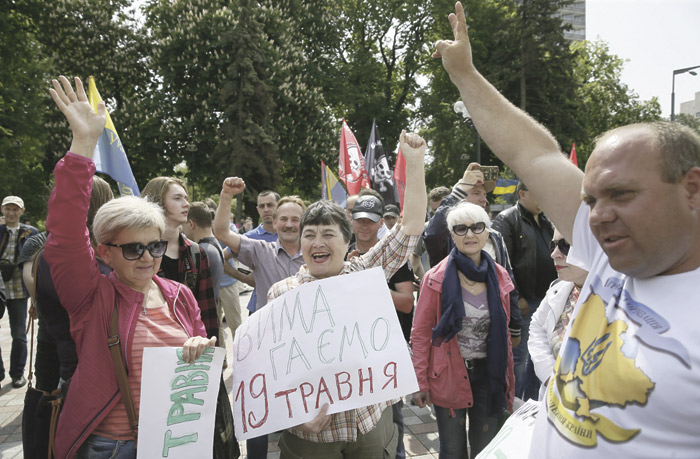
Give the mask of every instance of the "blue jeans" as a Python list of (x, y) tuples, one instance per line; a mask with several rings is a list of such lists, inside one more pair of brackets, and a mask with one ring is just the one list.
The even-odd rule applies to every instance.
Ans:
[(528, 300), (529, 312), (528, 316), (523, 318), (521, 333), (521, 343), (513, 350), (515, 385), (515, 396), (525, 401), (531, 399), (537, 400), (539, 391), (540, 383), (534, 371), (534, 365), (529, 357), (529, 353), (527, 345), (528, 341), (531, 318), (541, 303), (542, 298), (535, 298), (537, 299)]
[[(27, 299), (7, 299), (6, 309), (9, 315), (10, 328), (12, 340), (9, 374), (13, 378), (18, 378), (23, 376), (26, 364), (27, 356), (27, 342), (26, 333), (27, 309)], [(0, 381), (5, 377), (5, 367), (0, 356)]]
[(134, 440), (122, 441), (118, 440), (114, 440), (104, 437), (96, 435), (90, 435), (79, 449), (76, 455), (77, 459), (136, 459), (136, 451), (134, 448)]
[(434, 405), (435, 414), (437, 422), (440, 446), (439, 451), (439, 459), (461, 459), (468, 458), (466, 422), (466, 416), (469, 415), (469, 429), (468, 436), (471, 449), (471, 457), (476, 457), (480, 451), (484, 449), (497, 433), (498, 429), (499, 416), (488, 414), (485, 401), (488, 396), (488, 378), (485, 360), (480, 365), (469, 371), (469, 376), (473, 399), (473, 407), (466, 409), (454, 409), (455, 417), (450, 417), (450, 409)]

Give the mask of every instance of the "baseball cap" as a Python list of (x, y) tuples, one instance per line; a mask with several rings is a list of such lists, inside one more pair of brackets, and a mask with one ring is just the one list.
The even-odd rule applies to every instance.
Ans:
[(15, 196), (8, 196), (3, 199), (3, 200), (1, 205), (4, 206), (10, 204), (14, 204), (21, 208), (24, 208), (24, 204), (23, 200), (19, 197)]
[(383, 214), (382, 204), (377, 197), (370, 195), (366, 195), (358, 198), (353, 208), (352, 215), (353, 219), (368, 218), (374, 222), (378, 222), (382, 218)]
[(384, 217), (389, 216), (398, 218), (400, 214), (400, 211), (398, 207), (394, 205), (387, 205), (384, 212)]

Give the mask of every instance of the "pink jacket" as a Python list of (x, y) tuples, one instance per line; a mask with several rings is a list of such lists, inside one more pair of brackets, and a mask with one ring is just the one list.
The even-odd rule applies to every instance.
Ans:
[[(71, 333), (75, 341), (79, 362), (71, 381), (67, 398), (59, 419), (55, 445), (55, 456), (60, 459), (75, 456), (80, 446), (121, 399), (111, 356), (107, 343), (112, 313), (116, 303), (119, 313), (119, 329), (122, 351), (128, 371), (135, 328), (144, 295), (132, 289), (118, 279), (113, 272), (109, 277), (100, 274), (93, 250), (90, 244), (86, 223), (95, 166), (91, 160), (69, 153), (55, 167), (55, 187), (50, 199), (47, 226), (49, 233), (44, 255), (51, 267), (52, 277), (62, 304), (68, 312), (71, 322)], [(200, 319), (200, 311), (190, 290), (184, 285), (155, 276), (154, 280), (162, 292), (171, 310), (189, 336), (205, 336), (205, 329)]]
[[(411, 334), (412, 359), (420, 391), (429, 392), (431, 402), (443, 408), (458, 409), (469, 408), (474, 404), (466, 366), (462, 357), (455, 337), (437, 347), (432, 345), (432, 330), (441, 318), (441, 298), (442, 284), (448, 259), (448, 256), (425, 274), (422, 282)], [(499, 280), (501, 301), (506, 315), (506, 321), (510, 321), (510, 308), (509, 293), (514, 287), (509, 275), (505, 269), (496, 263), (497, 275)], [(507, 384), (507, 392), (506, 396), (508, 409), (512, 412), (512, 404), (514, 397), (514, 381), (512, 347), (508, 345)]]

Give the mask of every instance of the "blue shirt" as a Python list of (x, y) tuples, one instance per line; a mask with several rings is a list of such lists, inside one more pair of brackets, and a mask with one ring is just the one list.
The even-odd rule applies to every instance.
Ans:
[[(263, 228), (262, 222), (260, 225), (252, 230), (245, 233), (244, 236), (256, 240), (261, 240), (269, 242), (274, 242), (278, 240), (278, 236), (276, 232), (275, 233), (271, 233), (267, 231)], [(247, 308), (251, 313), (256, 311), (257, 299), (257, 289), (254, 289), (251, 295)]]

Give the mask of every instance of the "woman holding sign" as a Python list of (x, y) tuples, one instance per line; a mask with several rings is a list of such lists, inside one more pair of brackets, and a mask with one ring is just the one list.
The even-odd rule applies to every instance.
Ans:
[(504, 410), (512, 411), (514, 384), (512, 350), (508, 328), (510, 317), (509, 293), (514, 287), (506, 270), (500, 266), (483, 250), (490, 230), (490, 220), (484, 209), (474, 204), (462, 202), (447, 215), (447, 222), (455, 247), (447, 258), (427, 272), (423, 280), (416, 310), (411, 338), (414, 365), (420, 390), (412, 396), (419, 407), (433, 403), (438, 425), (440, 444), (439, 459), (468, 457), (465, 417), (469, 415), (469, 442), (471, 446), (471, 457), (475, 457), (497, 433), (499, 420)]
[(65, 77), (60, 77), (60, 82), (53, 80), (52, 97), (69, 122), (73, 137), (70, 150), (55, 168), (55, 188), (50, 199), (47, 225), (50, 235), (46, 244), (45, 253), (59, 297), (69, 315), (79, 361), (59, 421), (55, 445), (55, 457), (102, 458), (136, 458), (135, 432), (131, 429), (119, 388), (109, 348), (110, 323), (114, 309), (118, 311), (119, 344), (128, 374), (128, 382), (138, 416), (143, 347), (183, 346), (183, 360), (193, 362), (209, 346), (213, 346), (215, 338), (207, 339), (197, 304), (190, 290), (181, 284), (156, 276), (168, 243), (162, 240), (165, 223), (163, 212), (157, 205), (135, 197), (124, 197), (113, 200), (101, 207), (94, 219), (93, 228), (100, 258), (114, 270), (110, 277), (100, 274), (86, 227), (86, 220), (95, 166), (92, 159), (94, 149), (105, 125), (105, 107), (101, 101), (96, 114), (89, 105), (81, 80), (75, 78), (76, 92)]

